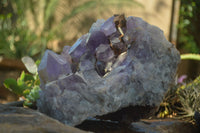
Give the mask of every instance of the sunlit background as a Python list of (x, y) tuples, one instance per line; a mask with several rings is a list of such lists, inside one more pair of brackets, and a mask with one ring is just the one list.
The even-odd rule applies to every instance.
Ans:
[[(1, 23), (1, 45), (8, 45), (1, 48), (10, 49), (9, 54), (6, 52), (1, 52), (4, 56), (14, 58), (21, 58), (22, 56), (27, 54), (31, 56), (35, 56), (40, 52), (47, 48), (51, 49), (59, 53), (64, 45), (72, 45), (80, 37), (84, 34), (88, 32), (92, 24), (98, 19), (107, 19), (114, 14), (119, 14), (123, 13), (127, 16), (135, 16), (140, 17), (149, 23), (157, 26), (163, 30), (166, 37), (169, 38), (170, 30), (171, 19), (173, 14), (177, 15), (178, 13), (177, 9), (172, 13), (173, 4), (172, 0), (116, 0), (48, 0), (28, 0), (30, 1), (20, 0), (15, 1), (7, 0), (2, 0), (0, 9), (1, 17), (0, 21)], [(23, 50), (26, 49), (26, 52)]]

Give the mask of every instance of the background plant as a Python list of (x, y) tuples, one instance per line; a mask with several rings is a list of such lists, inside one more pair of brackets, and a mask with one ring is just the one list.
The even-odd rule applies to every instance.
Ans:
[(200, 19), (199, 20), (200, 12), (200, 1), (198, 0), (181, 0), (180, 14), (179, 21), (178, 30), (179, 28), (178, 41), (178, 49), (182, 49), (184, 52), (191, 53), (199, 53), (200, 49), (200, 37), (199, 39), (200, 31), (200, 25), (199, 27)]
[(193, 60), (199, 60), (200, 62), (200, 54), (182, 54), (181, 57), (182, 60), (192, 59)]
[[(178, 82), (169, 89), (164, 98), (162, 103), (160, 104), (160, 108), (158, 112), (158, 117), (164, 118), (165, 117), (172, 117), (173, 115), (177, 117), (178, 118), (188, 118), (192, 121), (195, 111), (200, 111), (200, 76), (198, 76), (195, 80), (186, 84), (183, 80), (181, 84), (179, 83)], [(182, 54), (181, 56), (181, 60), (186, 60), (190, 59), (191, 60), (195, 60), (200, 61), (200, 54), (194, 54), (188, 53), (190, 54)]]
[[(18, 27), (15, 28), (11, 25), (10, 18), (12, 15), (13, 14), (9, 14), (5, 15), (1, 15), (0, 18), (1, 23), (0, 28), (1, 28), (0, 33), (1, 34), (0, 39), (0, 55), (5, 57), (8, 58), (16, 58), (20, 59), (22, 57), (26, 55), (32, 56), (32, 57), (36, 56), (42, 52), (45, 48), (45, 43), (43, 43), (39, 40), (45, 39), (43, 37), (39, 37), (33, 32), (32, 32), (25, 27), (27, 27), (24, 22), (17, 21), (17, 23)], [(37, 48), (40, 47), (41, 49)]]
[(177, 113), (179, 114), (178, 118), (182, 118), (187, 119), (193, 121), (194, 115), (196, 111), (199, 112), (200, 110), (200, 76), (198, 77), (193, 81), (192, 82), (187, 84), (188, 85), (184, 85), (178, 88), (177, 93), (178, 96), (180, 101), (181, 107), (178, 108), (179, 112)]
[(24, 106), (32, 107), (35, 106), (36, 101), (39, 97), (39, 93), (40, 89), (39, 84), (40, 86), (40, 82), (37, 70), (37, 65), (39, 65), (40, 61), (36, 61), (36, 64), (32, 59), (32, 58), (25, 56), (27, 57), (23, 57), (22, 60), (26, 67), (29, 72), (30, 73), (25, 73), (23, 70), (20, 76), (17, 80), (12, 78), (9, 78), (4, 81), (4, 86), (11, 91), (16, 94), (20, 97), (23, 97), (24, 101)]
[(37, 1), (33, 0), (27, 1), (17, 1), (5, 0), (0, 2), (0, 6), (2, 10), (0, 10), (0, 35), (1, 33), (0, 40), (0, 56), (3, 56), (7, 58), (16, 58), (20, 59), (24, 56), (30, 56), (34, 58), (39, 58), (46, 48), (47, 44), (53, 39), (58, 37), (50, 27), (51, 27), (51, 21), (53, 21), (53, 12), (54, 12), (57, 0), (43, 0)]
[(169, 116), (181, 119), (184, 119), (193, 120), (193, 118), (195, 111), (200, 111), (200, 76), (193, 81), (187, 84), (181, 85), (177, 85), (169, 89), (163, 101), (160, 106), (159, 115), (159, 117), (163, 118), (165, 117), (169, 117)]
[[(23, 20), (20, 12), (19, 11), (15, 14), (14, 12), (7, 11), (9, 12), (4, 11), (4, 12), (0, 14), (0, 35), (1, 33), (0, 40), (0, 55), (5, 57), (8, 58), (20, 58), (25, 55), (33, 56), (38, 54), (41, 51), (36, 47), (40, 47), (42, 46), (39, 41), (36, 34), (33, 32), (32, 32), (29, 30), (25, 20)], [(18, 15), (18, 17), (14, 19), (13, 19), (15, 15)], [(5, 5), (0, 5), (3, 6)]]

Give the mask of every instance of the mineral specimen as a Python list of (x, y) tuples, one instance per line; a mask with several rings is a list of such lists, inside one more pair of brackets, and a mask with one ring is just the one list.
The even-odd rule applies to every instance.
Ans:
[(131, 105), (134, 106), (149, 106), (154, 107), (159, 106), (165, 93), (173, 82), (177, 67), (180, 60), (180, 55), (174, 45), (167, 41), (163, 34), (163, 31), (157, 27), (149, 24), (138, 17), (132, 17), (125, 18), (116, 15), (105, 21), (99, 20), (93, 24), (88, 34), (82, 36), (72, 47), (66, 46), (63, 50), (62, 54), (58, 55), (49, 50), (48, 49), (42, 59), (42, 60), (38, 70), (41, 82), (41, 87), (40, 98), (37, 102), (38, 110), (66, 124), (73, 125), (73, 126), (79, 124), (89, 117), (100, 116), (120, 109)]

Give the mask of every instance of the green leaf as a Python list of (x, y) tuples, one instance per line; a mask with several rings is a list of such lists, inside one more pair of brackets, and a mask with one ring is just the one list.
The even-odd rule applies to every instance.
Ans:
[(24, 80), (25, 82), (29, 81), (34, 82), (34, 78), (33, 75), (27, 74), (25, 74), (25, 79)]
[(24, 103), (24, 107), (25, 106), (31, 107), (39, 97), (39, 95), (40, 87), (36, 85), (37, 86), (35, 86), (30, 90), (25, 90), (24, 93), (26, 99)]
[(23, 91), (23, 95), (25, 98), (28, 94), (29, 96), (30, 91), (31, 90), (27, 89)]
[(24, 81), (19, 78), (17, 80), (17, 84), (19, 87), (24, 85)]
[(39, 98), (39, 94), (40, 88), (39, 86), (34, 86), (32, 90), (30, 91), (29, 96), (28, 94), (26, 98), (30, 101), (34, 102)]
[(27, 100), (24, 101), (24, 106), (26, 106), (30, 107), (34, 104), (33, 103)]
[(21, 95), (23, 95), (23, 91), (28, 88), (28, 87), (25, 81), (25, 74), (26, 73), (22, 72), (21, 76), (17, 79), (18, 91), (20, 94)]
[(23, 58), (21, 59), (27, 69), (30, 73), (35, 74), (37, 71), (37, 66), (32, 58), (28, 56), (23, 56), (25, 57), (21, 57)]
[(59, 1), (57, 0), (50, 0), (50, 1), (46, 3), (45, 17), (45, 23), (48, 21), (54, 12)]
[(41, 61), (42, 60), (40, 60), (36, 60), (35, 64), (36, 64), (38, 67)]
[(34, 85), (40, 85), (40, 80), (41, 79), (37, 78), (34, 83)]
[(19, 78), (20, 81), (24, 81), (25, 77), (25, 72), (23, 70)]
[(8, 89), (16, 94), (21, 95), (22, 94), (20, 90), (16, 80), (11, 78), (9, 78), (4, 81), (4, 86)]

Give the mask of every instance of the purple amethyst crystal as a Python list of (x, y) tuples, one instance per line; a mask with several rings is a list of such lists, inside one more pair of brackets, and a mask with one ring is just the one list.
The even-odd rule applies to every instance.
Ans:
[(87, 53), (83, 55), (80, 60), (79, 67), (80, 71), (85, 71), (95, 69), (95, 66), (94, 65), (96, 61), (95, 57), (90, 53)]
[(59, 76), (63, 75), (67, 75), (71, 73), (71, 66), (70, 61), (65, 58), (64, 57), (53, 52), (54, 51), (47, 50), (44, 55), (39, 66), (38, 71), (40, 78), (41, 82), (45, 84), (52, 81), (57, 80)]
[(76, 41), (76, 43), (71, 47), (69, 51), (69, 55), (71, 56), (73, 61), (78, 62), (79, 62), (81, 56), (86, 52), (87, 48), (86, 46), (87, 40), (89, 36), (89, 34), (85, 34), (87, 35), (84, 35)]
[[(71, 47), (66, 46), (60, 55), (48, 50), (45, 52), (38, 70), (41, 82), (41, 87), (40, 98), (37, 102), (38, 110), (62, 122), (73, 126), (79, 124), (89, 117), (93, 117), (107, 114), (129, 106), (145, 106), (158, 107), (164, 96), (167, 90), (174, 81), (174, 77), (176, 73), (176, 69), (180, 59), (180, 55), (175, 46), (166, 40), (162, 30), (155, 26), (151, 25), (137, 17), (130, 17), (126, 18), (118, 16), (119, 17), (113, 16), (104, 22), (102, 20), (95, 23), (90, 30), (90, 33), (84, 35)], [(115, 25), (117, 21), (119, 24)]]
[(104, 76), (106, 72), (105, 71), (106, 66), (106, 62), (100, 61), (97, 60), (96, 65), (96, 69), (97, 73), (101, 76)]
[(95, 31), (93, 32), (92, 32), (87, 43), (87, 46), (91, 53), (95, 53), (95, 49), (101, 44), (109, 44), (109, 40), (108, 39), (103, 32), (99, 31)]
[(110, 18), (105, 22), (103, 23), (101, 27), (101, 31), (104, 32), (105, 35), (108, 36), (109, 36), (117, 31), (115, 25), (114, 20), (114, 16)]
[(98, 19), (95, 23), (93, 23), (89, 31), (89, 33), (91, 33), (95, 31), (100, 31), (101, 25), (106, 21), (102, 19)]
[(114, 51), (111, 49), (109, 44), (100, 44), (102, 45), (98, 45), (100, 46), (96, 48), (96, 56), (97, 60), (105, 62), (111, 61), (114, 57), (115, 55), (114, 56)]
[(71, 48), (71, 46), (66, 45), (66, 47), (65, 45), (61, 54), (65, 56), (65, 54), (68, 55)]
[(62, 58), (63, 56), (71, 65), (72, 61), (71, 56), (70, 57), (69, 52), (71, 48), (70, 46), (64, 46), (63, 50), (61, 54)]
[(110, 39), (111, 43), (111, 47), (112, 47), (116, 55), (118, 55), (126, 51), (127, 51), (127, 45), (121, 41), (118, 37), (114, 37)]
[(101, 76), (104, 76), (108, 70), (110, 66), (109, 67), (109, 63), (112, 63), (114, 58), (115, 58), (115, 55), (113, 50), (111, 49), (109, 44), (100, 44), (102, 45), (98, 45), (100, 46), (96, 48), (96, 55), (95, 53), (97, 61), (96, 62), (96, 69), (97, 73)]

